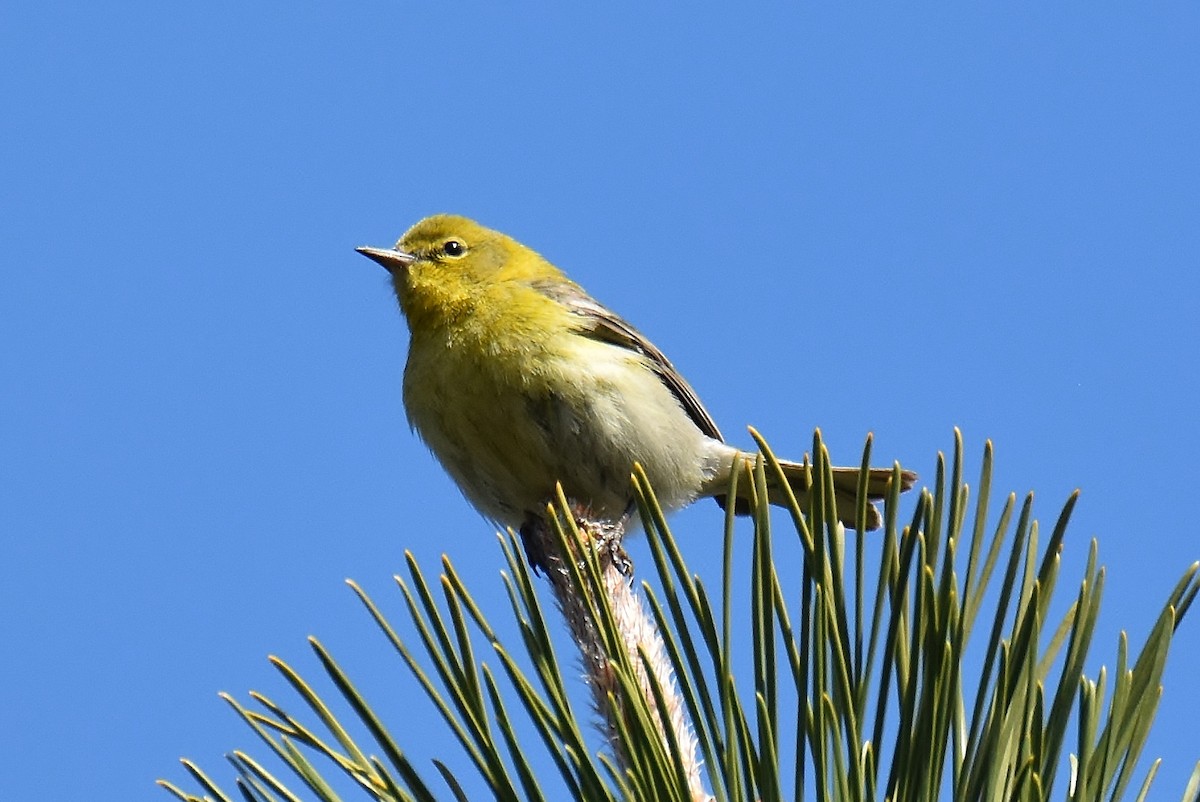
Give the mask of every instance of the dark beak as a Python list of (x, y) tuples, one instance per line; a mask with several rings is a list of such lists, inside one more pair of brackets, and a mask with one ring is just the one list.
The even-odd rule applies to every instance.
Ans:
[(390, 272), (395, 272), (403, 269), (412, 264), (416, 259), (415, 255), (395, 249), (385, 249), (369, 247), (357, 247), (356, 251), (379, 264)]

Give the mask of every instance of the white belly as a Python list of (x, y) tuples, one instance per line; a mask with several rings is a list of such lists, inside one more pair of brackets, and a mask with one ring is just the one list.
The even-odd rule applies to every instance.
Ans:
[(644, 466), (662, 506), (672, 510), (693, 500), (711, 469), (711, 441), (696, 427), (670, 391), (633, 351), (572, 335), (572, 358), (539, 362), (542, 375), (507, 376), (490, 365), (457, 363), (453, 349), (440, 349), (438, 354), (411, 352), (405, 376), (405, 399), (409, 420), (479, 512), (502, 525), (519, 526), (529, 514), (541, 515), (560, 481), (568, 498), (598, 519), (616, 520), (631, 507), (630, 475), (634, 461)]

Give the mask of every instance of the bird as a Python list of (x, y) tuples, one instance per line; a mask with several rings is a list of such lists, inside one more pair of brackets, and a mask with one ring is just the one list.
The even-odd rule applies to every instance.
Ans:
[[(459, 215), (437, 214), (418, 221), (391, 248), (361, 247), (355, 249), (387, 270), (410, 334), (402, 395), (408, 422), (474, 507), (493, 524), (520, 530), (543, 518), (559, 484), (568, 499), (595, 521), (626, 522), (635, 508), (631, 471), (639, 463), (664, 510), (672, 511), (709, 496), (726, 507), (731, 468), (753, 465), (756, 454), (728, 444), (693, 388), (657, 346), (631, 324), (599, 302), (536, 251), (506, 235)], [(882, 517), (874, 503), (867, 504), (865, 520), (856, 520), (859, 468), (832, 468), (837, 515), (845, 526), (869, 530), (880, 527)], [(802, 503), (809, 487), (809, 469), (801, 462), (779, 462), (792, 492)], [(892, 469), (870, 469), (865, 491), (871, 503), (883, 499), (893, 478)], [(788, 495), (768, 471), (768, 494), (771, 504), (786, 505)], [(746, 512), (750, 490), (742, 481), (735, 507)], [(900, 472), (901, 491), (909, 489), (917, 479), (913, 471)]]

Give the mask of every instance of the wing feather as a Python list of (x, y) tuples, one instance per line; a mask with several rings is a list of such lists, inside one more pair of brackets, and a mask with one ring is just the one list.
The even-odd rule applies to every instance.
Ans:
[(598, 302), (577, 285), (559, 280), (552, 282), (532, 281), (531, 286), (546, 296), (558, 302), (581, 319), (580, 332), (585, 336), (636, 352), (646, 358), (662, 382), (672, 393), (693, 422), (706, 436), (723, 441), (723, 437), (712, 417), (704, 407), (694, 390), (660, 350), (642, 334), (618, 315)]

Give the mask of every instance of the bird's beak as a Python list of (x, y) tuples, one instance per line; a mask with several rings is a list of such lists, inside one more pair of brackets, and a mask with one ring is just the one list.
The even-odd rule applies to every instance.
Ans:
[(412, 264), (416, 259), (416, 255), (395, 249), (384, 249), (363, 246), (356, 248), (356, 251), (374, 261), (392, 273), (402, 270)]

